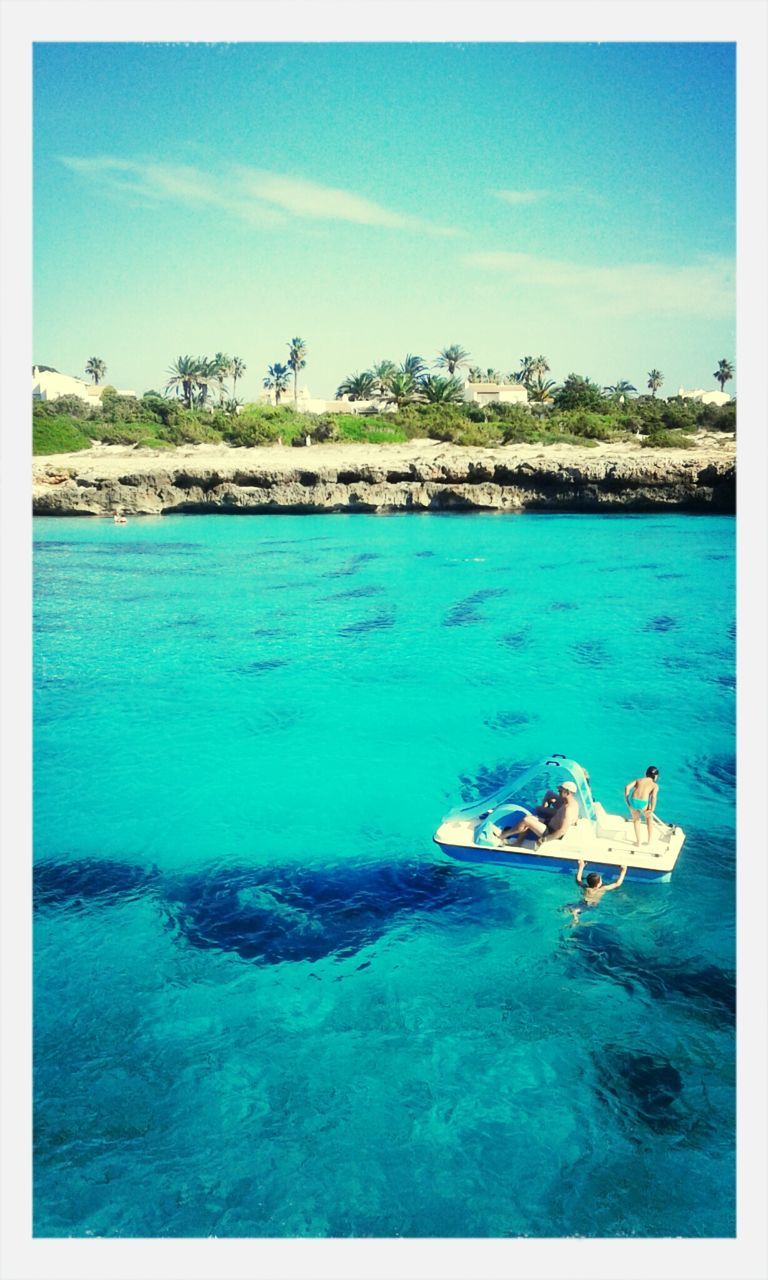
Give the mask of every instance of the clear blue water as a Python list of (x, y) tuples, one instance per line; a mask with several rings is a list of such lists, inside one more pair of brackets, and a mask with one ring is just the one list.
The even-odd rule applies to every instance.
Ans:
[[(35, 523), (35, 1233), (40, 1236), (726, 1236), (734, 1234), (734, 520), (718, 516), (173, 517), (129, 522), (38, 519)], [(669, 884), (626, 884), (577, 927), (562, 906), (576, 896), (570, 876), (453, 864), (430, 841), (439, 819), (454, 803), (483, 794), (517, 766), (557, 749), (582, 761), (604, 806), (620, 811), (624, 783), (652, 762), (660, 768), (660, 816), (684, 825), (689, 837)]]

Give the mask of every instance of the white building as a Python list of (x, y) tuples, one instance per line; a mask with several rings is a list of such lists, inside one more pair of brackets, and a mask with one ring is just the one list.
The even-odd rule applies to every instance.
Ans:
[(488, 404), (493, 402), (527, 404), (528, 400), (527, 390), (523, 384), (517, 383), (502, 384), (486, 382), (465, 382), (464, 387), (464, 401), (470, 403)]
[[(307, 387), (299, 387), (295, 408), (301, 413), (326, 414), (340, 413), (365, 414), (386, 411), (392, 407), (375, 400), (351, 400), (346, 396), (339, 399), (328, 400), (312, 398)], [(281, 393), (280, 407), (294, 408), (293, 389)], [(258, 398), (258, 404), (275, 404), (275, 392), (263, 389)]]
[[(103, 386), (93, 385), (82, 379), (50, 370), (42, 370), (35, 364), (32, 375), (32, 396), (34, 400), (45, 401), (55, 401), (64, 396), (75, 395), (91, 407), (99, 408)], [(119, 395), (137, 399), (137, 394), (134, 390), (116, 389)]]
[(721, 407), (731, 401), (731, 396), (723, 391), (697, 389), (687, 390), (680, 386), (677, 394), (680, 398), (689, 399), (702, 404), (713, 404)]

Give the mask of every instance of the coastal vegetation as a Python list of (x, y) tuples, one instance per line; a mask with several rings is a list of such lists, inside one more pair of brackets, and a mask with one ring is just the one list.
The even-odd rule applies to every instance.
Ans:
[(566, 442), (589, 446), (599, 442), (638, 440), (645, 447), (687, 447), (695, 430), (735, 431), (736, 402), (720, 407), (680, 399), (660, 400), (651, 396), (639, 396), (624, 404), (601, 395), (594, 399), (590, 390), (563, 407), (557, 405), (493, 403), (482, 405), (437, 398), (431, 401), (402, 397), (399, 404), (394, 399), (404, 374), (396, 375), (393, 394), (394, 412), (369, 415), (350, 413), (319, 414), (297, 413), (291, 405), (247, 404), (236, 414), (216, 405), (186, 407), (185, 397), (172, 399), (150, 392), (138, 399), (121, 396), (108, 386), (103, 391), (100, 409), (90, 408), (76, 395), (50, 402), (36, 402), (33, 407), (33, 453), (48, 454), (86, 449), (94, 442), (167, 450), (179, 445), (223, 442), (238, 448), (275, 444), (302, 446), (337, 441), (396, 443), (416, 438), (428, 438), (471, 446), (494, 446), (519, 443), (552, 444)]
[[(441, 348), (431, 367), (422, 356), (409, 352), (398, 365), (388, 358), (347, 376), (337, 387), (336, 398), (362, 404), (362, 412), (298, 413), (298, 379), (307, 362), (307, 344), (297, 336), (289, 341), (287, 361), (270, 364), (262, 385), (274, 394), (275, 403), (240, 403), (234, 392), (247, 367), (241, 357), (219, 352), (212, 357), (180, 355), (170, 367), (163, 395), (153, 389), (138, 397), (122, 395), (112, 386), (104, 385), (92, 406), (76, 394), (33, 403), (33, 454), (49, 454), (87, 449), (94, 442), (166, 450), (185, 444), (224, 443), (237, 448), (277, 444), (301, 446), (335, 441), (397, 443), (416, 438), (429, 438), (473, 447), (525, 443), (546, 444), (636, 441), (644, 447), (690, 447), (696, 430), (735, 432), (736, 400), (723, 406), (707, 405), (681, 397), (657, 398), (664, 376), (658, 369), (649, 370), (646, 395), (623, 378), (603, 388), (587, 376), (572, 372), (559, 384), (546, 376), (551, 368), (545, 355), (521, 357), (518, 369), (505, 376), (493, 369), (469, 365), (470, 353), (457, 343)], [(524, 385), (528, 403), (464, 401), (462, 368), (469, 381)], [(85, 366), (97, 386), (107, 371), (104, 360), (92, 356)], [(722, 386), (735, 375), (731, 361), (722, 359), (714, 376)], [(293, 384), (293, 406), (281, 403)]]

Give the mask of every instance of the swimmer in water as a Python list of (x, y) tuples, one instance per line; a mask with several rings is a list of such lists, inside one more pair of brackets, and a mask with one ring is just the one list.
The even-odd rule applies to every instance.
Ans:
[(592, 908), (596, 906), (606, 892), (619, 888), (622, 884), (626, 875), (627, 867), (622, 865), (618, 878), (613, 882), (606, 884), (599, 873), (595, 872), (588, 873), (584, 880), (582, 876), (586, 864), (585, 860), (579, 860), (576, 876), (576, 881), (582, 890), (583, 900), (579, 903), (568, 905), (575, 922), (579, 920), (580, 912), (585, 908)]
[(644, 777), (628, 782), (625, 787), (625, 800), (629, 809), (634, 829), (636, 847), (640, 847), (639, 827), (641, 814), (645, 815), (647, 831), (647, 844), (651, 843), (653, 816), (658, 793), (658, 769), (653, 766), (649, 766)]

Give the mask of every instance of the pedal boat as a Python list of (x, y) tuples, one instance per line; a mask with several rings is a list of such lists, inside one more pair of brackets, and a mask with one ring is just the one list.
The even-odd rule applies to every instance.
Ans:
[[(588, 775), (576, 761), (556, 753), (533, 766), (483, 800), (451, 811), (444, 817), (433, 838), (444, 854), (465, 862), (486, 863), (543, 870), (576, 872), (578, 860), (584, 859), (588, 870), (611, 876), (626, 864), (626, 880), (669, 881), (686, 836), (679, 826), (661, 821), (654, 812), (650, 844), (647, 840), (646, 818), (642, 814), (639, 827), (640, 847), (636, 847), (633, 823), (630, 816), (608, 813), (592, 794)], [(548, 840), (536, 849), (537, 837), (530, 831), (510, 842), (495, 834), (517, 824), (523, 816), (534, 812), (547, 790), (554, 791), (567, 780), (575, 784), (579, 818), (560, 840)]]

